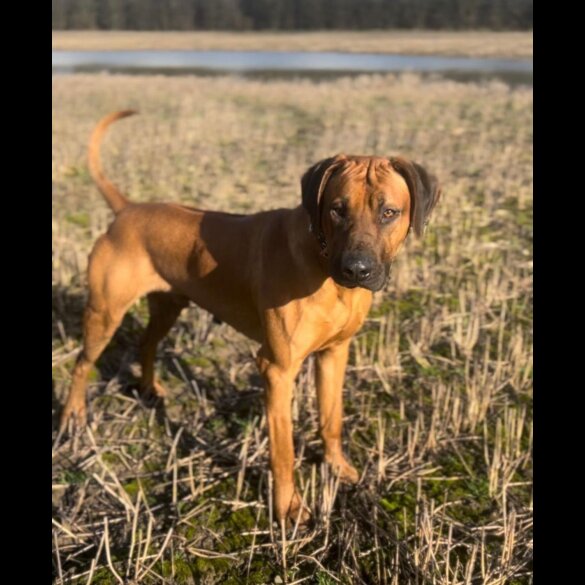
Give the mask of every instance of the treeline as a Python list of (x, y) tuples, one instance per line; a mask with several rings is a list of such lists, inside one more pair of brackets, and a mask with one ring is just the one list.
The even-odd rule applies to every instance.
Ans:
[(520, 30), (533, 29), (533, 0), (52, 0), (52, 25), (54, 30), (81, 29), (126, 30), (259, 30), (372, 29), (395, 28), (410, 29), (471, 29)]

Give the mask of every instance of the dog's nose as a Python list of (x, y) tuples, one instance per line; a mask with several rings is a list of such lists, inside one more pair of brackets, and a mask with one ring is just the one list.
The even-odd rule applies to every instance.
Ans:
[(373, 260), (366, 257), (349, 255), (344, 260), (342, 267), (342, 273), (343, 277), (350, 281), (358, 283), (365, 281), (370, 277), (373, 267)]

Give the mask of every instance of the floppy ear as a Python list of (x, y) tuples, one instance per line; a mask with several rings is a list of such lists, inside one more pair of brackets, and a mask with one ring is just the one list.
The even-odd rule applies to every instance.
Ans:
[(410, 224), (418, 236), (422, 236), (430, 215), (441, 195), (441, 190), (437, 178), (431, 174), (422, 166), (417, 163), (408, 160), (401, 157), (393, 157), (389, 159), (392, 167), (403, 177), (407, 184), (411, 197), (411, 212)]
[(301, 178), (302, 204), (308, 213), (311, 221), (311, 228), (316, 235), (320, 229), (320, 204), (322, 195), (326, 185), (333, 172), (346, 157), (343, 155), (336, 155), (336, 156), (322, 160), (317, 163), (308, 169)]

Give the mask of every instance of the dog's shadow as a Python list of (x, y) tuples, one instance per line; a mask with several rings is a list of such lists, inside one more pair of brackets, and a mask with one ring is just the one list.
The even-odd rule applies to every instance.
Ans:
[[(225, 417), (230, 435), (241, 432), (241, 426), (236, 423), (238, 418), (246, 418), (262, 412), (261, 377), (255, 372), (248, 373), (246, 379), (249, 391), (238, 391), (230, 380), (220, 361), (212, 362), (214, 376), (195, 376), (191, 365), (171, 348), (169, 336), (160, 343), (156, 366), (157, 370), (164, 369), (170, 374), (204, 390), (206, 399), (212, 403), (216, 417)], [(146, 406), (155, 409), (157, 422), (161, 425), (166, 419), (172, 431), (176, 432), (179, 426), (167, 417), (164, 401), (141, 398), (138, 393), (138, 380), (131, 367), (137, 360), (139, 342), (146, 326), (147, 316), (144, 320), (137, 318), (135, 312), (129, 311), (95, 365), (101, 379), (106, 382), (116, 378), (122, 393), (140, 400)], [(87, 294), (83, 289), (53, 286), (52, 293), (52, 333), (53, 347), (63, 345), (66, 339), (82, 340), (82, 323)], [(56, 380), (53, 375), (52, 382), (53, 439), (58, 430), (60, 416), (70, 381), (70, 375), (64, 380)], [(61, 391), (61, 400), (57, 394), (57, 385), (61, 385), (65, 392)], [(68, 362), (72, 365), (76, 359), (73, 355)], [(183, 431), (183, 436), (188, 439)]]
[[(255, 368), (245, 368), (245, 372), (238, 375), (239, 381), (246, 389), (239, 389), (231, 381), (223, 359), (211, 360), (214, 373), (194, 373), (193, 367), (172, 349), (173, 330), (161, 343), (156, 366), (158, 371), (163, 370), (184, 381), (184, 386), (194, 385), (205, 394), (205, 398), (212, 408), (204, 424), (210, 429), (220, 423), (226, 436), (235, 441), (244, 440), (247, 423), (257, 417), (261, 418), (264, 411), (261, 377)], [(144, 401), (137, 392), (137, 380), (128, 366), (135, 361), (139, 342), (148, 318), (139, 319), (134, 312), (129, 312), (96, 364), (101, 380), (107, 383), (115, 377), (120, 386), (120, 392), (141, 401), (142, 405), (155, 410), (155, 422), (161, 427), (166, 427), (174, 437), (181, 430), (180, 436), (175, 447), (178, 458), (187, 457), (195, 451), (203, 452), (214, 467), (228, 474), (236, 473), (241, 465), (237, 452), (218, 448), (216, 443), (197, 436), (185, 425), (169, 416), (162, 400)], [(53, 287), (52, 346), (63, 346), (64, 338), (82, 342), (82, 322), (87, 293), (81, 290)], [(62, 370), (57, 381), (54, 374), (52, 381), (52, 441), (58, 436), (59, 419), (71, 379), (70, 372), (76, 357), (71, 357), (64, 376)], [(265, 497), (267, 488), (264, 465), (259, 462), (246, 468), (246, 483), (251, 486), (256, 498)], [(314, 448), (305, 442), (305, 434), (301, 428), (295, 428), (295, 444), (303, 443), (304, 460), (308, 463), (321, 463), (323, 455), (319, 448)], [(106, 384), (100, 384), (100, 392), (106, 392)], [(172, 522), (172, 512), (165, 521)], [(172, 501), (171, 495), (162, 499)]]

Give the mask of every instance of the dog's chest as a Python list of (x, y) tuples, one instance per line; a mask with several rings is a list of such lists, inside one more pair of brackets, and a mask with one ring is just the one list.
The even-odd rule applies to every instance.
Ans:
[(351, 337), (360, 329), (364, 322), (368, 312), (372, 300), (365, 295), (347, 294), (338, 298), (329, 306), (323, 307), (320, 312), (321, 325), (320, 329), (321, 333), (320, 338), (317, 342), (320, 349), (347, 339)]
[(339, 335), (353, 336), (362, 326), (368, 312), (370, 303), (358, 302), (353, 302), (348, 305), (341, 301), (339, 303), (342, 316), (339, 322), (344, 324), (340, 326)]

